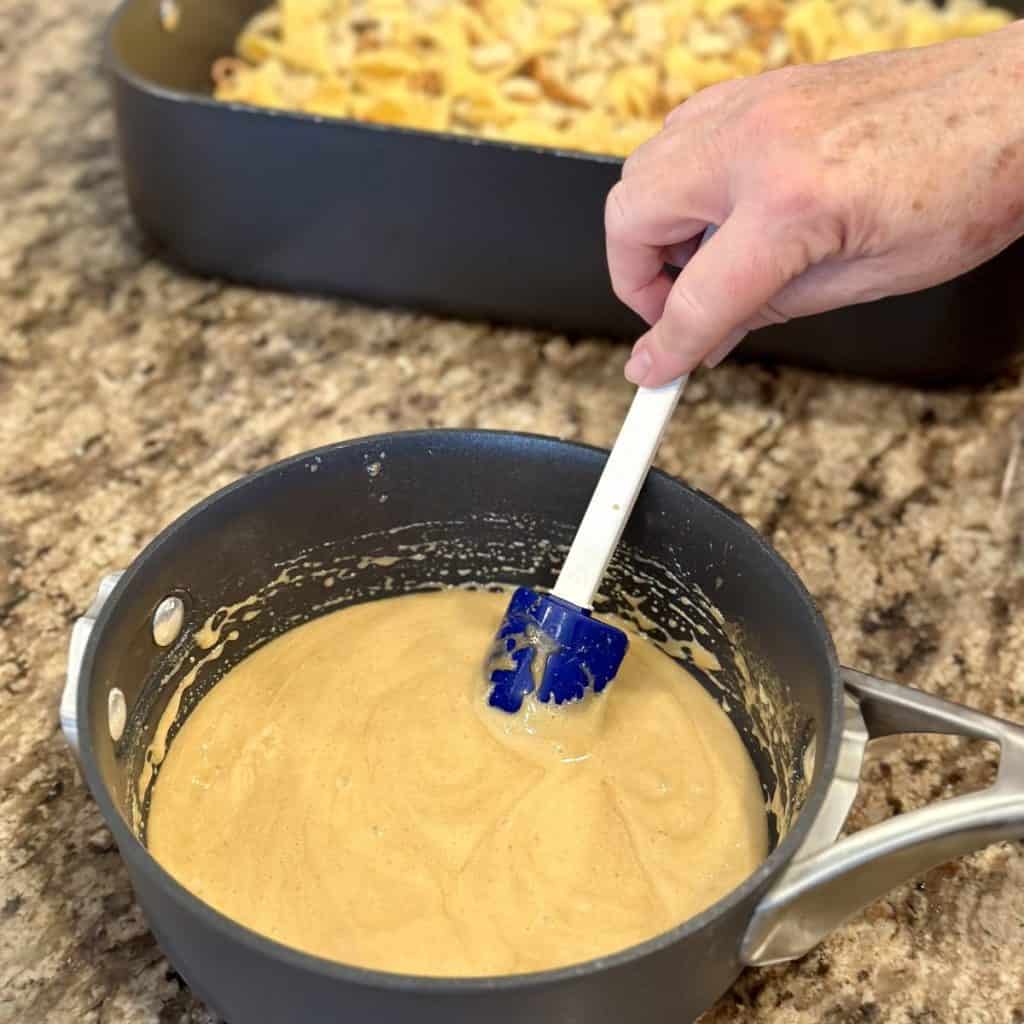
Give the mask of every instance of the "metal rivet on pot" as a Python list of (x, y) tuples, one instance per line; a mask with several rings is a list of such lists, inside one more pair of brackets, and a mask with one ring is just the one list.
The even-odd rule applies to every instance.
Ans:
[(164, 599), (154, 612), (152, 623), (152, 632), (154, 641), (160, 646), (165, 647), (174, 642), (180, 633), (184, 622), (184, 614), (185, 610), (183, 601), (174, 595)]
[(114, 742), (119, 741), (124, 731), (127, 718), (127, 708), (125, 696), (121, 690), (115, 687), (108, 693), (108, 725), (110, 736)]

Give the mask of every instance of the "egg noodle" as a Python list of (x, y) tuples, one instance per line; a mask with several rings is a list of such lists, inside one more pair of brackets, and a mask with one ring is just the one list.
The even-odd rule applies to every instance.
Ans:
[(213, 65), (214, 95), (220, 100), (398, 126), (623, 156), (657, 132), (667, 112), (705, 86), (789, 64), (820, 62), (868, 52), (919, 46), (998, 29), (1013, 20), (1009, 13), (973, 0), (952, 0), (942, 9), (922, 0), (605, 0), (280, 0), (251, 19), (237, 41), (237, 56), (221, 58)]

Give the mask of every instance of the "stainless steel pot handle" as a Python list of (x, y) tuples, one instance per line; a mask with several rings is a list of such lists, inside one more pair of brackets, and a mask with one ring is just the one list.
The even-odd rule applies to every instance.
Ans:
[(66, 679), (60, 703), (60, 724), (66, 740), (77, 758), (79, 754), (77, 707), (77, 698), (81, 668), (88, 641), (96, 620), (110, 594), (124, 573), (118, 572), (103, 577), (92, 602), (86, 612), (75, 621), (70, 639)]
[[(741, 946), (741, 957), (747, 965), (766, 965), (794, 959), (809, 951), (846, 919), (893, 888), (935, 866), (996, 842), (1024, 838), (1024, 727), (848, 668), (841, 670), (848, 699), (839, 766), (821, 813), (794, 859), (762, 900), (751, 920)], [(869, 739), (905, 733), (939, 733), (994, 741), (1000, 745), (1000, 762), (996, 782), (987, 790), (960, 796), (900, 815), (836, 841), (856, 793), (864, 750)]]

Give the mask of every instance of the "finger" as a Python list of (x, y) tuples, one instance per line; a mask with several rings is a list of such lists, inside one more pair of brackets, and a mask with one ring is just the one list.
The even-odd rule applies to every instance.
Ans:
[(714, 348), (704, 359), (702, 365), (709, 369), (716, 367), (739, 345), (749, 332), (747, 328), (743, 327), (734, 331), (719, 345)]
[(695, 236), (709, 223), (714, 223), (725, 216), (729, 209), (728, 182), (718, 154), (696, 141), (687, 144), (684, 140), (666, 138), (664, 144), (648, 167), (620, 180), (609, 192), (606, 203), (606, 230), (614, 239), (659, 246), (675, 244)]
[(626, 371), (630, 381), (646, 386), (659, 386), (696, 367), (734, 333), (742, 330), (785, 286), (807, 268), (807, 248), (796, 240), (778, 236), (774, 243), (765, 243), (770, 234), (760, 214), (751, 208), (738, 207), (707, 243), (700, 247), (678, 277), (665, 302), (662, 317), (638, 342)]
[(663, 124), (663, 128), (667, 128), (684, 117), (684, 112), (692, 97), (681, 103), (670, 111), (666, 116)]
[(892, 281), (892, 275), (883, 267), (874, 266), (870, 260), (860, 260), (855, 264), (845, 260), (834, 260), (811, 266), (787, 285), (767, 303), (741, 328), (734, 332), (720, 345), (715, 347), (704, 359), (702, 365), (709, 369), (720, 364), (750, 332), (766, 326), (777, 325), (799, 317), (813, 315), (878, 299), (898, 292), (885, 286), (885, 281)]
[(700, 243), (699, 236), (681, 243), (661, 248), (650, 264), (650, 270), (653, 275), (649, 280), (639, 282), (636, 286), (636, 290), (627, 303), (650, 325), (656, 322), (662, 314), (665, 302), (671, 289), (675, 277), (664, 269), (670, 267), (680, 270), (689, 262)]
[[(618, 273), (618, 277), (613, 276), (613, 290), (619, 299), (645, 321), (650, 326), (655, 324), (661, 316), (673, 285), (673, 278), (665, 271), (663, 261), (654, 254), (649, 264), (645, 262), (642, 268), (639, 261), (633, 263), (627, 272), (620, 267), (612, 273)], [(609, 267), (613, 266), (613, 261), (609, 256)], [(650, 269), (656, 266), (656, 270)]]
[(685, 170), (688, 163), (694, 161), (696, 155), (706, 149), (707, 125), (695, 125), (685, 132), (674, 129), (664, 128), (635, 149), (624, 162), (621, 176), (625, 181), (642, 174), (657, 174), (666, 171), (672, 172), (681, 168)]
[[(832, 259), (813, 265), (792, 280), (761, 309), (749, 325), (751, 329), (783, 322), (799, 317), (830, 311), (838, 308), (875, 300), (905, 290), (898, 286), (891, 268), (882, 261), (869, 258), (853, 259)], [(916, 286), (925, 287), (930, 281), (915, 282)]]
[[(714, 140), (722, 126), (723, 114), (735, 93), (731, 91), (719, 92), (717, 86), (694, 95), (668, 115), (661, 130), (638, 146), (624, 162), (621, 177), (626, 180), (643, 173), (655, 173), (660, 168), (670, 168), (675, 172), (697, 162), (706, 163), (708, 156), (714, 156), (716, 146)], [(726, 82), (725, 86), (739, 86), (741, 82)]]
[(700, 242), (700, 237), (698, 236), (681, 243), (666, 247), (663, 252), (663, 260), (665, 264), (680, 270), (685, 267), (695, 252)]
[(668, 113), (663, 124), (666, 128), (688, 119), (705, 115), (748, 86), (749, 82), (744, 78), (737, 78), (714, 84), (699, 90)]
[[(606, 205), (606, 244), (608, 265), (614, 293), (628, 306), (651, 324), (659, 318), (672, 285), (672, 280), (665, 272), (666, 253), (696, 237), (707, 224), (707, 220), (676, 212), (688, 209), (685, 194), (680, 198), (679, 191), (652, 183), (652, 179), (646, 177), (633, 186), (621, 181), (610, 191)], [(679, 258), (686, 249), (675, 249), (673, 254)]]
[(666, 141), (664, 129), (641, 144), (633, 150), (623, 163), (621, 174), (621, 179), (626, 180), (657, 163), (657, 154), (665, 148)]

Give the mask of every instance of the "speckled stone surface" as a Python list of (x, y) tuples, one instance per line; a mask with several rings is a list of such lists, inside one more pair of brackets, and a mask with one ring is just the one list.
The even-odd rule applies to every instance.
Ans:
[[(42, 5), (1, 0), (0, 16), (0, 624), (0, 1022), (66, 1024), (214, 1022), (162, 957), (137, 907), (116, 850), (65, 749), (56, 716), (69, 630), (104, 571), (125, 566), (156, 531), (213, 489), (269, 461), (326, 442), (374, 431), (425, 425), (524, 428), (607, 445), (628, 400), (620, 348), (597, 341), (571, 347), (560, 339), (255, 292), (184, 277), (151, 260), (130, 222), (115, 166), (105, 92), (95, 68), (99, 28), (107, 4), (94, 0)], [(1024, 602), (1024, 484), (1012, 468), (1021, 444), (1024, 385), (1013, 376), (975, 393), (934, 395), (784, 371), (726, 367), (693, 383), (661, 453), (661, 464), (729, 504), (770, 536), (817, 596), (845, 661), (1024, 722), (1024, 628), (1015, 615)], [(1024, 848), (1003, 843), (902, 887), (855, 919), (800, 963), (747, 973), (705, 1018), (706, 1024), (893, 1021), (902, 1024), (1019, 1024), (1024, 1021)], [(912, 740), (872, 760), (852, 828), (989, 781), (991, 760), (943, 741)]]

